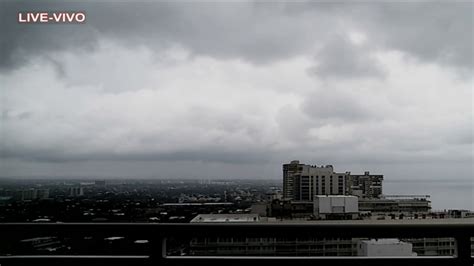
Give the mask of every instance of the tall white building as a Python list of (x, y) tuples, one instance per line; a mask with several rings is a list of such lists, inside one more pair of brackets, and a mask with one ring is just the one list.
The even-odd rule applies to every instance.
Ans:
[(283, 164), (283, 194), (284, 198), (299, 201), (313, 201), (314, 195), (344, 195), (346, 190), (345, 185), (346, 173), (335, 173), (332, 165), (321, 166), (301, 164), (296, 160), (288, 164)]

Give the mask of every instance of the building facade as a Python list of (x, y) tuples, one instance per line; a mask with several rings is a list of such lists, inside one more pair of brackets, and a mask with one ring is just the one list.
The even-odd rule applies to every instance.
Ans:
[(383, 175), (377, 174), (371, 174), (367, 171), (363, 174), (351, 174), (351, 172), (339, 173), (335, 173), (332, 165), (321, 166), (301, 164), (297, 159), (287, 164), (283, 164), (283, 198), (299, 201), (312, 201), (315, 195), (353, 195), (362, 198), (381, 198), (383, 191), (382, 189)]
[(355, 196), (331, 195), (330, 196), (322, 195), (316, 195), (314, 201), (314, 215), (316, 219), (347, 219), (351, 220), (353, 219), (357, 219), (359, 215), (358, 204), (358, 198)]
[(431, 210), (431, 201), (425, 197), (419, 198), (383, 198), (359, 199), (359, 211), (369, 211), (373, 213), (395, 213), (407, 215), (416, 214), (416, 213), (423, 214), (428, 214)]
[[(235, 235), (217, 236), (205, 236), (192, 238), (188, 244), (189, 246), (185, 253), (192, 256), (286, 256), (357, 256), (357, 244), (360, 239), (354, 238), (326, 238), (310, 235), (302, 237), (290, 236), (292, 235), (273, 237), (249, 236), (243, 232), (236, 232)], [(264, 223), (266, 222), (257, 215), (253, 214), (198, 214), (190, 223), (224, 223), (229, 222)]]
[(23, 201), (32, 200), (39, 200), (48, 199), (49, 197), (49, 189), (38, 189), (30, 188), (32, 189), (28, 189), (17, 191), (14, 193), (15, 197), (15, 199)]
[(70, 188), (69, 189), (69, 196), (73, 197), (77, 197), (82, 196), (84, 195), (84, 191), (83, 187), (72, 187)]
[(346, 182), (347, 194), (357, 196), (361, 198), (380, 198), (382, 195), (382, 187), (383, 175), (375, 175), (371, 174), (367, 171), (362, 175), (354, 175), (349, 172), (346, 172)]
[[(204, 236), (191, 238), (186, 244), (186, 254), (194, 256), (273, 256), (414, 256), (451, 256), (456, 255), (456, 246), (455, 239), (447, 237), (423, 238), (381, 239), (376, 240), (367, 238), (331, 238), (314, 235), (298, 236), (277, 236), (273, 237), (253, 235), (249, 235), (243, 230), (232, 235), (218, 236)], [(251, 223), (268, 223), (257, 215), (241, 214), (208, 214), (196, 216), (191, 223), (222, 223), (235, 221)], [(471, 253), (474, 257), (474, 238), (471, 238)], [(416, 223), (409, 219), (407, 223)], [(446, 223), (453, 223), (452, 219)], [(376, 225), (379, 221), (373, 221)]]
[(360, 256), (378, 257), (383, 256), (388, 256), (392, 257), (397, 256), (413, 256), (417, 254), (413, 252), (413, 244), (411, 243), (402, 241), (398, 239), (371, 239), (369, 240), (360, 240), (357, 247), (357, 255)]
[(346, 177), (346, 173), (335, 173), (332, 165), (321, 166), (301, 164), (296, 160), (283, 165), (283, 196), (285, 199), (289, 199), (297, 201), (313, 201), (314, 195), (344, 195), (346, 191), (345, 181)]

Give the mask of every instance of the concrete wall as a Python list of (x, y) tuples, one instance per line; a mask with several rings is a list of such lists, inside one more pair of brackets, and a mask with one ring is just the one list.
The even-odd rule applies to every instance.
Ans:
[(339, 214), (354, 213), (358, 213), (358, 198), (354, 196), (346, 196), (332, 195), (334, 196), (328, 195), (330, 196), (315, 196), (314, 203), (314, 211), (315, 215), (324, 214)]
[(348, 196), (332, 195), (326, 196), (316, 195), (314, 199), (313, 212), (316, 218), (321, 219), (328, 219), (332, 217), (331, 219), (345, 217), (349, 217), (353, 219), (357, 218), (359, 212), (359, 208), (358, 199), (356, 196)]
[(409, 243), (400, 241), (397, 239), (381, 239), (377, 240), (367, 240), (359, 241), (357, 248), (357, 256), (367, 256), (371, 257), (384, 256), (413, 256), (412, 245), (413, 244)]

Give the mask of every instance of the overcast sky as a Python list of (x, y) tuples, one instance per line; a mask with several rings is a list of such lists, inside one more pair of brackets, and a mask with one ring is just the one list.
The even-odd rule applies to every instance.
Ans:
[[(213, 3), (142, 2), (133, 4), (106, 2), (100, 4), (83, 1), (66, 4), (32, 1), (20, 3), (2, 1), (0, 5), (0, 126), (1, 176), (88, 176), (220, 178), (281, 178), (281, 164), (298, 158), (303, 163), (334, 165), (336, 171), (385, 173), (386, 179), (473, 179), (473, 3), (322, 3), (246, 2), (219, 4)], [(86, 11), (86, 24), (37, 25), (17, 23), (17, 11)]]

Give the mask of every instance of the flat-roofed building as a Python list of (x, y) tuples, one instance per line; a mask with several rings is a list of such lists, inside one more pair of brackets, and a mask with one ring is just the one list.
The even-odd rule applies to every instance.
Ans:
[(351, 172), (346, 172), (346, 184), (347, 194), (357, 196), (361, 198), (380, 198), (383, 192), (382, 187), (383, 175), (375, 174), (377, 175), (371, 174), (367, 170), (363, 175), (351, 174)]
[(316, 195), (314, 201), (314, 215), (316, 219), (356, 219), (359, 213), (358, 208), (358, 198), (355, 196), (333, 195)]
[(428, 197), (419, 197), (393, 198), (388, 197), (386, 198), (379, 198), (363, 199), (359, 198), (359, 211), (369, 211), (373, 213), (395, 213), (407, 215), (416, 214), (416, 213), (423, 214), (427, 214), (431, 209), (431, 202)]
[(289, 199), (297, 201), (313, 201), (315, 195), (344, 195), (346, 190), (345, 186), (346, 174), (344, 173), (335, 173), (332, 165), (321, 166), (301, 164), (298, 160), (283, 165), (283, 196), (285, 199)]
[[(218, 235), (211, 235), (192, 238), (189, 243), (189, 255), (202, 256), (222, 255), (223, 256), (241, 255), (254, 256), (355, 256), (365, 254), (359, 251), (361, 241), (366, 241), (367, 244), (375, 244), (379, 245), (368, 251), (367, 256), (375, 254), (370, 250), (379, 249), (379, 255), (383, 257), (388, 246), (393, 245), (401, 245), (401, 249), (390, 251), (395, 256), (412, 256), (414, 251), (419, 256), (439, 255), (450, 256), (454, 255), (456, 248), (454, 238), (427, 238), (395, 239), (393, 240), (381, 239), (377, 241), (366, 238), (350, 238), (338, 237), (332, 238), (309, 234), (302, 236), (281, 235), (277, 236), (273, 236), (253, 234), (247, 234), (243, 228), (242, 231), (220, 236)], [(314, 221), (292, 220), (267, 220), (263, 219), (255, 222), (272, 224), (279, 223), (303, 223), (326, 224), (388, 224), (395, 222), (391, 220), (338, 220), (334, 221), (320, 220)], [(396, 221), (406, 224), (416, 224), (423, 225), (435, 223), (447, 224), (466, 223), (474, 223), (474, 218), (467, 218), (463, 219), (435, 219), (428, 222), (427, 220), (410, 220)], [(470, 243), (474, 247), (474, 238)], [(411, 253), (408, 248), (411, 244)], [(474, 248), (471, 254), (474, 254)]]

